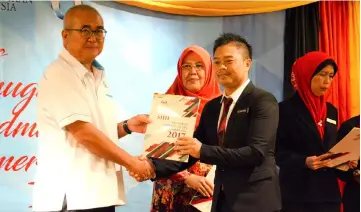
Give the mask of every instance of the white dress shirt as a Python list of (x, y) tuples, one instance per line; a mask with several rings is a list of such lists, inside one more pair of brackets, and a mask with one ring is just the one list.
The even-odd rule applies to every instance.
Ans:
[(217, 129), (219, 127), (220, 121), (223, 111), (224, 104), (221, 103), (223, 103), (224, 98), (232, 98), (232, 103), (229, 108), (229, 110), (227, 114), (226, 123), (226, 128), (227, 126), (228, 120), (232, 112), (234, 107), (242, 93), (250, 81), (248, 78), (247, 81), (242, 84), (238, 89), (234, 91), (231, 95), (227, 96), (226, 95), (224, 92), (220, 103), (222, 104), (221, 108), (221, 109), (218, 121), (218, 125)]
[(116, 106), (108, 89), (103, 68), (95, 61), (93, 65), (94, 71), (90, 72), (67, 51), (63, 49), (58, 59), (48, 66), (39, 84), (37, 124), (39, 129), (38, 150), (38, 165), (35, 177), (33, 200), (33, 211), (61, 211), (65, 194), (66, 196), (68, 210), (96, 208), (125, 204), (123, 179), (121, 171), (117, 172), (114, 163), (98, 157), (79, 144), (70, 133), (64, 130), (66, 126), (76, 121), (82, 121), (91, 123), (115, 143), (118, 141), (116, 113)]

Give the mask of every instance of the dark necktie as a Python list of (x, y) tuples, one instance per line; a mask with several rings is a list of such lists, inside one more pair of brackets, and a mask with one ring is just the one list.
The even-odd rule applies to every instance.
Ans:
[(224, 137), (226, 128), (227, 115), (231, 104), (232, 104), (233, 99), (231, 98), (225, 98), (223, 101), (223, 109), (221, 118), (219, 123), (218, 132), (218, 137), (219, 145), (222, 146), (223, 146), (224, 141)]

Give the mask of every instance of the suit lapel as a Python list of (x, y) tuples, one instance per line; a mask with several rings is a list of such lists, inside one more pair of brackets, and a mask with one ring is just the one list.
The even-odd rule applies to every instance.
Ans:
[(243, 100), (253, 91), (254, 87), (253, 83), (252, 82), (248, 82), (250, 83), (246, 86), (241, 95), (237, 101), (232, 111), (229, 119), (230, 119), (236, 115), (234, 114), (237, 114), (238, 109), (244, 109), (245, 106), (248, 101), (241, 101)]
[[(230, 135), (227, 132), (227, 128), (231, 125), (233, 121), (232, 121), (235, 116), (237, 113), (238, 109), (244, 109), (244, 107), (249, 105), (248, 101), (243, 101), (246, 100), (248, 95), (253, 91), (254, 87), (253, 83), (251, 82), (250, 81), (243, 91), (241, 95), (238, 99), (232, 111), (228, 121), (225, 135), (224, 144), (226, 143), (228, 139), (226, 138)], [(218, 133), (217, 135), (218, 129), (218, 123), (222, 104), (221, 103), (222, 96), (221, 96), (216, 99), (214, 106), (212, 106), (212, 110), (210, 112), (212, 118), (210, 121), (209, 126), (211, 126), (210, 130), (215, 132), (215, 136), (218, 138)], [(217, 140), (217, 146), (218, 144), (218, 139)]]
[[(327, 151), (329, 149), (329, 145), (328, 141), (330, 140), (329, 138), (330, 134), (328, 125), (330, 124), (326, 121), (325, 120), (324, 132), (324, 136), (323, 145)], [(328, 117), (329, 114), (328, 113), (326, 117)]]
[(247, 85), (238, 99), (235, 105), (232, 110), (227, 123), (226, 131), (224, 141), (224, 145), (228, 143), (227, 142), (232, 135), (231, 133), (227, 133), (227, 129), (229, 129), (233, 124), (233, 127), (236, 123), (235, 119), (239, 110), (245, 110), (249, 109), (249, 99), (251, 98), (247, 98), (254, 88), (254, 86), (251, 81), (248, 85)]
[(215, 100), (213, 105), (212, 106), (210, 111), (209, 112), (209, 123), (208, 123), (210, 127), (209, 129), (212, 134), (214, 133), (215, 138), (217, 138), (216, 141), (217, 142), (213, 145), (218, 145), (218, 124), (220, 113), (222, 103), (221, 105), (221, 103), (222, 95)]
[(314, 139), (320, 141), (318, 142), (322, 147), (324, 150), (324, 146), (320, 135), (315, 122), (314, 121), (311, 115), (306, 106), (297, 93), (295, 96), (297, 102), (294, 107), (297, 108), (298, 108), (297, 116), (299, 121), (300, 121), (310, 129), (311, 133), (312, 136), (316, 138)]
[[(323, 143), (326, 150), (328, 150), (333, 147), (334, 143), (333, 142), (334, 140), (332, 139), (333, 135), (332, 131), (333, 132), (336, 128), (337, 131), (337, 121), (328, 106), (327, 107), (327, 114), (325, 122), (324, 135), (324, 139)], [(335, 121), (334, 122), (333, 124), (331, 120)], [(336, 120), (333, 120), (334, 119)]]

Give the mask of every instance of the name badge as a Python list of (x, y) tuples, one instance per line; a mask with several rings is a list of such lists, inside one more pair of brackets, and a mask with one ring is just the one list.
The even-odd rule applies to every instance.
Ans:
[(237, 110), (237, 114), (246, 113), (250, 112), (249, 111), (249, 108), (245, 109)]
[(336, 121), (332, 119), (328, 118), (327, 117), (326, 121), (332, 124), (336, 125)]

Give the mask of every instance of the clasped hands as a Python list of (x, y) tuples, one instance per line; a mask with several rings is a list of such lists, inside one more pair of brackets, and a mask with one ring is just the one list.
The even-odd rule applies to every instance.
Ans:
[(139, 182), (141, 182), (150, 179), (154, 179), (155, 177), (155, 168), (151, 160), (144, 155), (142, 155), (138, 157), (134, 157), (134, 161), (131, 163), (130, 167), (127, 167), (127, 170), (131, 176)]
[[(139, 182), (146, 181), (144, 180), (154, 179), (156, 176), (155, 171), (156, 168), (153, 163), (151, 159), (147, 158), (145, 155), (143, 155), (134, 158), (134, 164), (127, 168), (127, 172), (128, 170), (130, 175), (131, 176)], [(197, 139), (188, 137), (179, 137), (175, 143), (174, 151), (175, 150), (180, 155), (185, 155), (189, 154), (195, 158), (199, 158), (200, 156), (200, 151), (202, 144)]]

